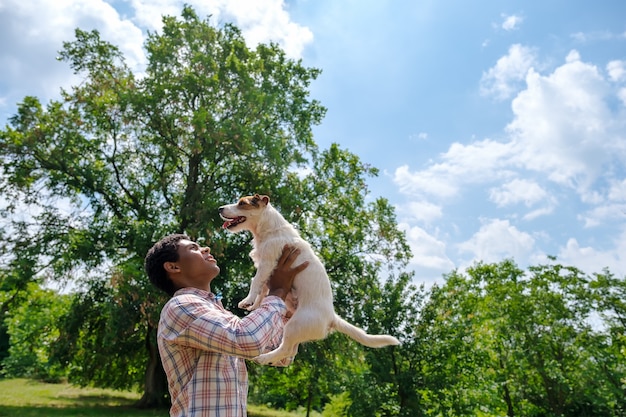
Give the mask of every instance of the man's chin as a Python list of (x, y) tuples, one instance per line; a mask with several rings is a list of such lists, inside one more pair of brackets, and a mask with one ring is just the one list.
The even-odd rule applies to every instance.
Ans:
[(220, 271), (220, 270), (219, 266), (216, 265), (211, 269), (210, 274), (210, 279), (211, 281), (219, 275)]

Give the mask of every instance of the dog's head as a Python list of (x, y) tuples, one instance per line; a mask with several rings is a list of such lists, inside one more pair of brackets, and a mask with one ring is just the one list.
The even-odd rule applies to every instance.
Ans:
[(220, 216), (224, 221), (223, 228), (235, 233), (245, 230), (254, 230), (255, 225), (258, 223), (258, 219), (267, 205), (269, 204), (270, 198), (265, 195), (256, 194), (253, 196), (246, 196), (239, 199), (237, 203), (228, 205), (220, 206), (219, 211)]

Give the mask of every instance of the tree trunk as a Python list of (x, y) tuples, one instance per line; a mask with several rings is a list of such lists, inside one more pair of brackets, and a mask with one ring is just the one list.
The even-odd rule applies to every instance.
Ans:
[[(513, 417), (515, 416), (514, 409), (510, 392), (508, 385), (509, 384), (505, 381), (503, 386), (504, 394), (504, 399), (507, 406), (507, 417)], [(504, 364), (504, 362), (500, 356), (499, 361), (500, 367), (504, 372), (505, 376), (506, 374), (506, 370)]]
[(504, 396), (505, 402), (507, 406), (507, 417), (514, 417), (515, 415), (511, 397), (510, 394), (509, 387), (508, 389), (508, 385), (505, 381), (504, 386)]
[(148, 324), (145, 342), (149, 357), (145, 374), (145, 379), (144, 394), (136, 405), (140, 408), (150, 408), (165, 407), (170, 405), (170, 400), (167, 385), (167, 379), (161, 361), (156, 342), (156, 329)]

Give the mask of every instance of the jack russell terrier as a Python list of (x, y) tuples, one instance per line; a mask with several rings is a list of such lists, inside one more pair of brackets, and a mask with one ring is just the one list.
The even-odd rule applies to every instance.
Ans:
[(401, 344), (395, 337), (388, 335), (371, 335), (341, 318), (334, 311), (332, 290), (326, 270), (308, 242), (302, 239), (297, 231), (271, 204), (268, 196), (258, 194), (240, 198), (237, 203), (219, 207), (219, 214), (225, 222), (222, 227), (232, 232), (236, 233), (246, 230), (251, 231), (253, 238), (253, 249), (250, 254), (257, 271), (251, 283), (249, 294), (237, 305), (248, 310), (255, 310), (268, 292), (267, 283), (285, 245), (301, 249), (297, 262), (309, 261), (309, 266), (296, 276), (291, 290), (297, 307), (285, 326), (282, 341), (278, 348), (255, 358), (258, 363), (265, 364), (277, 363), (286, 357), (295, 357), (299, 344), (308, 341), (324, 339), (332, 329), (345, 334), (365, 346), (376, 348)]

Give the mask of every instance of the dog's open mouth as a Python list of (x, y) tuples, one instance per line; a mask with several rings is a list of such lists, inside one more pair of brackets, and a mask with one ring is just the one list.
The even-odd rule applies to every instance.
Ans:
[(223, 220), (225, 220), (222, 227), (225, 229), (231, 228), (239, 224), (243, 223), (246, 219), (247, 218), (243, 216), (239, 216), (234, 218), (229, 218), (222, 216), (221, 216)]

